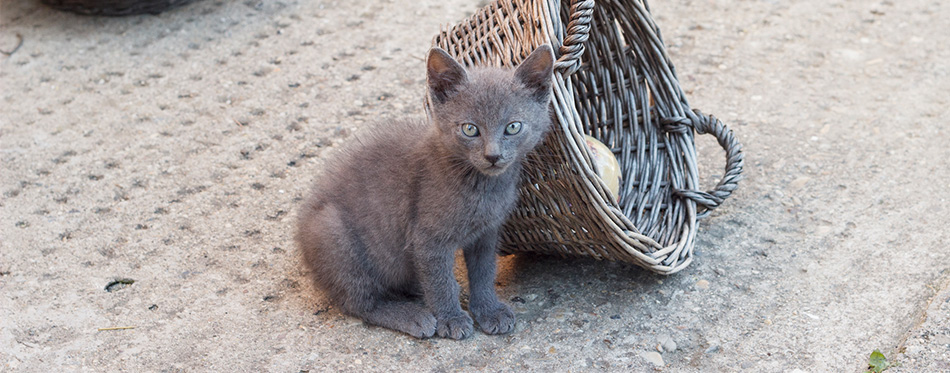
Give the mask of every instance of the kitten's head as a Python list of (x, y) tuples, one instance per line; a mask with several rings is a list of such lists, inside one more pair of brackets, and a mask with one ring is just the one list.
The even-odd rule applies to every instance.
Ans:
[(543, 45), (532, 52), (528, 58), (514, 70), (495, 68), (475, 68), (466, 70), (444, 51), (438, 48), (431, 48), (427, 60), (427, 78), (431, 117), (439, 131), (441, 139), (453, 158), (465, 161), (484, 175), (495, 176), (504, 173), (511, 165), (522, 161), (523, 157), (540, 143), (551, 125), (549, 106), (554, 58), (551, 46)]

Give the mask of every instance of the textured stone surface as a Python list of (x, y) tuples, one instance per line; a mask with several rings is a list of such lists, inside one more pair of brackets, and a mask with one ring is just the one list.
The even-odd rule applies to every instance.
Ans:
[[(641, 371), (655, 369), (639, 352), (657, 351), (657, 335), (668, 335), (677, 347), (660, 355), (670, 371), (859, 371), (875, 348), (905, 365), (904, 371), (946, 371), (946, 288), (950, 264), (948, 198), (950, 194), (950, 101), (950, 5), (936, 1), (878, 2), (676, 1), (651, 3), (690, 104), (727, 122), (744, 144), (747, 177), (726, 204), (701, 223), (692, 267), (665, 278), (623, 264), (529, 256), (500, 258), (499, 293), (514, 306), (519, 322), (513, 334), (502, 336), (475, 335), (466, 341), (417, 340), (343, 316), (315, 292), (301, 271), (291, 237), (296, 208), (326, 157), (380, 117), (422, 116), (423, 57), (439, 25), (461, 21), (477, 8), (470, 1), (200, 1), (157, 16), (90, 18), (52, 11), (32, 0), (0, 1), (0, 50), (11, 51), (20, 33), (24, 45), (0, 62), (0, 371), (322, 371), (326, 370), (521, 371)], [(706, 136), (697, 139), (706, 189), (722, 174), (722, 151)]]

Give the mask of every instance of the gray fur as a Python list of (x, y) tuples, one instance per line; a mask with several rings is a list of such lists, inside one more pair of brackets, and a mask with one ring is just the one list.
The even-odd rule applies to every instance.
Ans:
[[(398, 121), (382, 124), (330, 164), (299, 213), (296, 241), (316, 284), (340, 310), (376, 325), (398, 330), (419, 338), (437, 336), (458, 339), (472, 335), (473, 319), (460, 308), (459, 286), (453, 275), (455, 251), (462, 248), (468, 272), (470, 288), (469, 309), (483, 332), (490, 334), (508, 333), (514, 329), (515, 317), (510, 307), (498, 300), (494, 287), (499, 229), (516, 203), (522, 162), (526, 154), (537, 146), (551, 126), (549, 107), (553, 55), (549, 45), (537, 49), (517, 70), (478, 68), (466, 71), (442, 50), (434, 47), (427, 58), (428, 91), (431, 102), (431, 124), (409, 121)], [(481, 135), (467, 138), (460, 130), (462, 123), (475, 123)], [(522, 131), (512, 136), (503, 132), (511, 121), (522, 122)]]

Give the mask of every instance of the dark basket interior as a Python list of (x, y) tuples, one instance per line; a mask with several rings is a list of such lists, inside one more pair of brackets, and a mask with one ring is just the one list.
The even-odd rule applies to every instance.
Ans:
[(144, 14), (156, 14), (192, 1), (193, 0), (42, 0), (43, 3), (53, 8), (85, 15), (118, 16)]

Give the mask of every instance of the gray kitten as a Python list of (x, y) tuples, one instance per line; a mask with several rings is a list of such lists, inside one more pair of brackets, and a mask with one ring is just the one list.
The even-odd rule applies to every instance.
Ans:
[(459, 286), (453, 272), (456, 249), (463, 249), (470, 285), (469, 309), (484, 333), (497, 334), (512, 332), (516, 319), (510, 307), (498, 300), (494, 287), (499, 230), (516, 203), (522, 161), (542, 140), (551, 125), (549, 110), (553, 56), (551, 46), (544, 45), (533, 52), (515, 71), (491, 67), (466, 70), (441, 49), (431, 48), (426, 62), (431, 124), (401, 121), (383, 124), (329, 166), (299, 213), (296, 241), (316, 284), (342, 312), (361, 318), (366, 322), (400, 331), (422, 339), (436, 335), (456, 339), (466, 338), (473, 332), (473, 320), (459, 305)]

